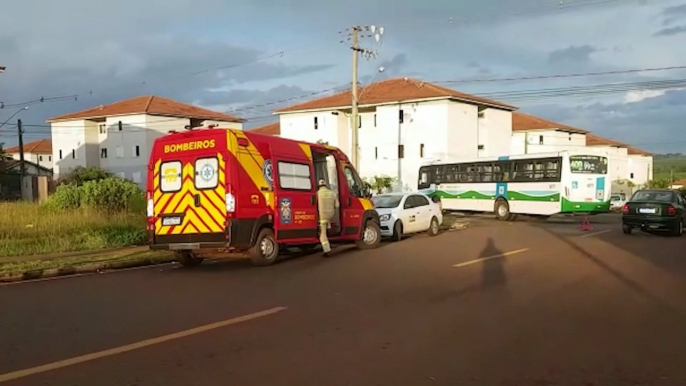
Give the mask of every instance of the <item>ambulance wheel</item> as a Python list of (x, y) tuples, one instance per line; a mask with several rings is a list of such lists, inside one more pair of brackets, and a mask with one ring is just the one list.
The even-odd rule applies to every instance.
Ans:
[(363, 230), (361, 239), (357, 240), (356, 244), (359, 249), (372, 249), (376, 248), (380, 245), (381, 237), (381, 233), (379, 225), (377, 222), (370, 220), (366, 222), (364, 230)]
[(176, 252), (176, 259), (182, 266), (187, 267), (193, 267), (198, 265), (202, 263), (204, 259), (195, 257), (193, 253), (188, 251), (181, 252)]
[(253, 247), (250, 248), (249, 253), (250, 259), (253, 265), (258, 266), (267, 266), (273, 264), (277, 259), (279, 251), (279, 246), (275, 239), (273, 229), (265, 228), (260, 231)]

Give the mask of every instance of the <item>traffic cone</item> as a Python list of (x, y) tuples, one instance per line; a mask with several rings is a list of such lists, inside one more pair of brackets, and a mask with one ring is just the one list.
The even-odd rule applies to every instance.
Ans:
[(582, 222), (579, 227), (581, 230), (586, 231), (593, 230), (593, 227), (588, 219), (588, 218), (589, 217), (585, 216)]

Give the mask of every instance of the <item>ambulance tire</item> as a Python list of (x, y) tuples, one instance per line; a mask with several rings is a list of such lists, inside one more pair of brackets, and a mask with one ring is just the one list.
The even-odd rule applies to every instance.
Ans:
[(364, 250), (369, 249), (373, 249), (377, 248), (380, 244), (381, 240), (381, 232), (379, 224), (375, 221), (371, 220), (367, 220), (360, 239), (356, 241), (356, 245), (359, 249)]
[(193, 253), (188, 251), (176, 252), (176, 260), (184, 267), (194, 267), (201, 264), (204, 259), (195, 257)]
[(279, 252), (279, 247), (277, 242), (276, 242), (273, 230), (269, 228), (263, 228), (259, 233), (255, 243), (249, 250), (248, 253), (252, 264), (256, 266), (267, 266), (276, 263)]

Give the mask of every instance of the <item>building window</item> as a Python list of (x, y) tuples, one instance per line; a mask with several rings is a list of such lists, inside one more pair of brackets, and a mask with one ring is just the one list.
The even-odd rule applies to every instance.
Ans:
[(374, 114), (374, 127), (377, 127), (377, 114)]
[(59, 150), (59, 158), (60, 160), (63, 159), (63, 154), (62, 150)]
[(76, 159), (76, 153), (74, 148), (72, 151), (72, 158), (75, 159)]
[(123, 130), (123, 126), (122, 121), (119, 121), (118, 124), (118, 131), (122, 131)]
[(630, 173), (630, 178), (633, 179), (634, 177), (634, 173)]
[(539, 135), (539, 145), (543, 145), (544, 143), (544, 139), (543, 135)]
[(361, 128), (362, 118), (362, 116), (360, 115), (358, 115), (358, 128)]
[(375, 147), (375, 159), (378, 159), (378, 147)]
[(478, 150), (484, 150), (484, 145), (478, 145)]
[(106, 148), (102, 148), (101, 151), (100, 158), (102, 159), (106, 159), (107, 157), (107, 150)]
[(107, 132), (107, 128), (106, 123), (103, 123), (98, 125), (99, 129), (99, 133), (102, 134), (106, 134)]
[(318, 130), (318, 117), (314, 117), (314, 129), (317, 130)]
[(399, 146), (398, 144), (398, 158), (400, 159), (404, 158), (404, 145), (400, 144)]
[(50, 156), (48, 156), (48, 162), (51, 162), (52, 161), (52, 157)]
[(139, 145), (135, 145), (133, 151), (133, 157), (136, 158), (140, 157), (140, 147)]
[(420, 158), (423, 158), (424, 156), (424, 144), (420, 144)]
[(483, 112), (478, 112), (478, 118), (483, 118), (485, 117), (485, 113)]
[(134, 183), (141, 183), (142, 179), (141, 178), (141, 172), (134, 172), (132, 175), (132, 179)]
[(121, 146), (117, 146), (119, 147), (116, 147), (116, 154), (117, 158), (123, 158), (124, 156), (123, 148)]
[(401, 108), (401, 110), (399, 110), (399, 123), (404, 123), (404, 112)]
[(39, 161), (43, 161), (43, 156), (41, 155), (39, 155)]

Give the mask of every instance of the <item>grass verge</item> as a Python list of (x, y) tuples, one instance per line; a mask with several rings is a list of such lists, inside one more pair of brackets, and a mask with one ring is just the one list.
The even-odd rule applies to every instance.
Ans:
[(143, 245), (146, 241), (146, 226), (144, 214), (127, 212), (113, 213), (86, 208), (66, 211), (53, 208), (48, 205), (22, 202), (13, 202), (9, 203), (0, 203), (0, 257), (34, 255), (39, 254), (103, 249), (134, 245)]
[(30, 276), (34, 274), (40, 277), (40, 273), (50, 270), (62, 270), (65, 274), (76, 273), (80, 267), (93, 266), (102, 266), (98, 269), (121, 268), (128, 266), (158, 264), (173, 261), (174, 257), (173, 253), (166, 251), (141, 251), (135, 252), (119, 251), (121, 252), (103, 253), (70, 257), (55, 258), (47, 260), (39, 260), (17, 261), (4, 263), (0, 263), (0, 278), (4, 277), (20, 275)]

